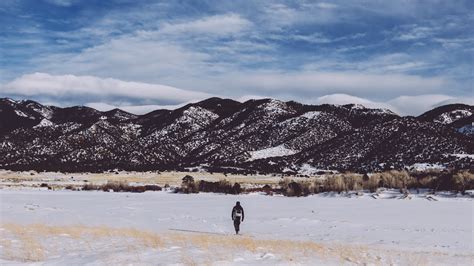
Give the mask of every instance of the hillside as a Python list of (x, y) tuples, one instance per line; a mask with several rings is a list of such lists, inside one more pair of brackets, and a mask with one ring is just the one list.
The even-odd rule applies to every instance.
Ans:
[(0, 168), (18, 170), (98, 171), (116, 169), (145, 171), (150, 170), (178, 170), (187, 167), (202, 167), (211, 171), (268, 172), (296, 172), (310, 174), (323, 170), (356, 171), (360, 172), (408, 168), (418, 166), (467, 169), (472, 168), (474, 150), (472, 129), (473, 107), (466, 105), (448, 105), (436, 108), (418, 117), (402, 117), (386, 109), (372, 109), (359, 105), (306, 105), (294, 102), (284, 102), (272, 99), (250, 100), (242, 103), (228, 99), (212, 98), (174, 110), (157, 110), (144, 115), (134, 115), (118, 109), (105, 112), (82, 106), (63, 108), (48, 106), (32, 101), (19, 101), (3, 98), (0, 103)]

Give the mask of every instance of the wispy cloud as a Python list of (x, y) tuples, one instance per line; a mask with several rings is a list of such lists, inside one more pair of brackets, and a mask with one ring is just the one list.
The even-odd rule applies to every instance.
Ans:
[(422, 27), (414, 27), (412, 28), (407, 32), (400, 33), (400, 35), (396, 36), (395, 39), (405, 41), (409, 41), (422, 39), (427, 38), (432, 36), (434, 32), (434, 29), (429, 27), (425, 27), (421, 26)]
[(75, 1), (76, 0), (46, 0), (46, 2), (56, 5), (66, 7), (72, 6)]
[(206, 17), (192, 21), (190, 21), (179, 23), (164, 23), (158, 33), (165, 34), (185, 34), (189, 35), (204, 34), (210, 34), (220, 36), (238, 33), (246, 29), (253, 24), (248, 20), (243, 18), (240, 15), (231, 13), (229, 14), (218, 15)]

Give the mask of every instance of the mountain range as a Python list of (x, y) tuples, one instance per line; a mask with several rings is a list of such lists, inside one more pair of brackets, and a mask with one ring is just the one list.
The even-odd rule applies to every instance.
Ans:
[(173, 110), (158, 110), (142, 115), (136, 115), (117, 109), (105, 112), (82, 106), (63, 108), (45, 105), (29, 100), (16, 101), (8, 98), (0, 98), (0, 168), (14, 170), (40, 170), (74, 172), (90, 171), (95, 172), (115, 169), (140, 171), (163, 170), (203, 169), (210, 171), (252, 173), (277, 173), (312, 174), (328, 171), (344, 171), (371, 172), (392, 169), (419, 169), (438, 168), (473, 169), (474, 153), (474, 106), (459, 104), (447, 105), (435, 108), (417, 117), (409, 116), (400, 116), (387, 109), (373, 109), (354, 104), (342, 105), (306, 105), (292, 101), (286, 102), (273, 99), (249, 100), (243, 103), (228, 99), (211, 98)]

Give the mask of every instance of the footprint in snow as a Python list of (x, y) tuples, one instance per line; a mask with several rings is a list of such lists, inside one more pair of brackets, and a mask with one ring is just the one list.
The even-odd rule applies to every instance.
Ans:
[(275, 258), (275, 255), (271, 253), (265, 253), (261, 255), (258, 259), (268, 259)]
[(27, 203), (29, 204), (25, 204), (24, 208), (28, 209), (29, 210), (35, 210), (40, 207), (39, 205), (35, 204)]

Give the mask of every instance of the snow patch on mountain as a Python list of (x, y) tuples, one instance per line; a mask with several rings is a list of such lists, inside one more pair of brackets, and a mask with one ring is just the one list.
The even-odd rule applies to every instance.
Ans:
[(179, 129), (183, 126), (188, 126), (191, 132), (194, 132), (203, 128), (210, 124), (220, 116), (204, 108), (192, 106), (185, 110), (184, 109), (182, 116), (178, 118), (175, 122), (168, 127), (163, 130), (171, 131)]
[(292, 155), (298, 153), (299, 151), (294, 150), (286, 148), (283, 144), (278, 146), (264, 149), (255, 151), (249, 151), (250, 157), (248, 160), (249, 161), (268, 158), (273, 157), (278, 157)]
[(416, 163), (410, 166), (409, 165), (409, 169), (417, 171), (435, 170), (442, 170), (446, 168), (444, 166), (439, 164), (423, 163)]
[(48, 119), (51, 119), (53, 115), (53, 111), (52, 109), (45, 106), (41, 106), (41, 107), (36, 105), (36, 104), (31, 103), (26, 105), (29, 109), (30, 108), (41, 115), (42, 116)]
[(301, 117), (303, 117), (309, 119), (313, 119), (319, 116), (320, 116), (321, 112), (319, 111), (310, 111), (312, 112), (307, 112), (301, 115)]
[(433, 121), (436, 122), (444, 124), (450, 124), (460, 119), (471, 116), (472, 114), (473, 113), (467, 110), (452, 110), (454, 111), (444, 113), (442, 114)]
[(262, 106), (266, 113), (277, 115), (281, 115), (294, 112), (294, 111), (289, 108), (284, 102), (278, 100), (272, 99), (269, 101), (262, 105)]
[(447, 154), (447, 156), (452, 156), (457, 157), (463, 159), (463, 158), (467, 158), (474, 159), (474, 154)]
[(32, 128), (50, 127), (54, 126), (55, 124), (49, 120), (45, 118), (41, 120), (40, 123), (39, 123)]
[(17, 115), (23, 117), (28, 117), (28, 115), (23, 112), (19, 110), (14, 110)]
[(314, 175), (318, 173), (319, 172), (338, 172), (336, 171), (331, 171), (317, 168), (309, 164), (305, 163), (304, 165), (303, 163), (297, 172), (300, 174), (307, 175)]
[(126, 120), (131, 118), (135, 116), (131, 115), (129, 115), (125, 113), (121, 112), (118, 112), (118, 111), (113, 114), (113, 117), (118, 119), (121, 120)]
[(200, 107), (196, 107), (192, 106), (183, 112), (183, 116), (179, 119), (179, 122), (184, 123), (191, 123), (203, 121), (203, 122), (208, 121), (212, 121), (220, 117), (216, 114), (206, 109)]
[(361, 109), (366, 109), (366, 107), (364, 105), (360, 104), (353, 104), (351, 107), (351, 109), (358, 109), (363, 110)]

